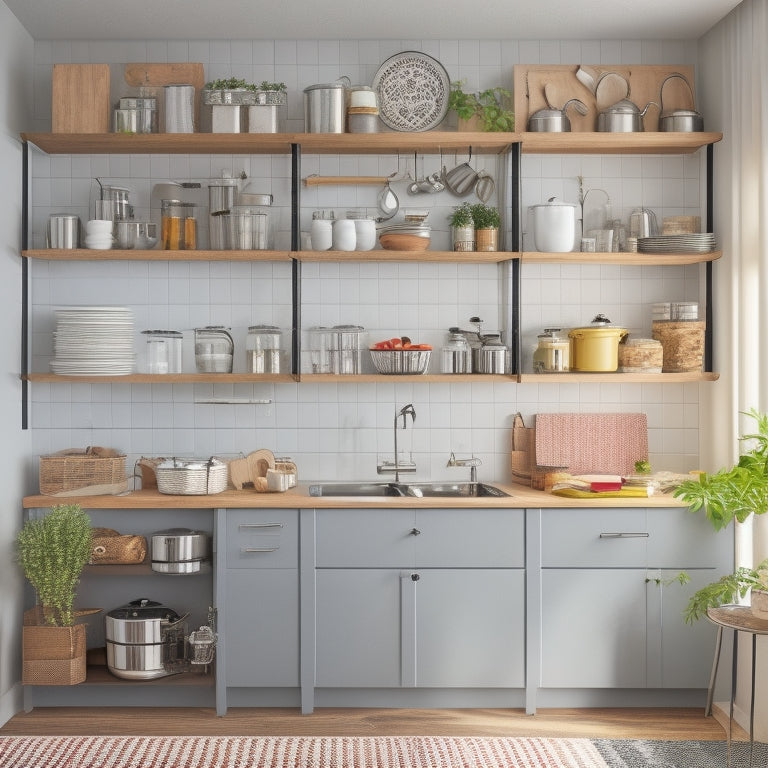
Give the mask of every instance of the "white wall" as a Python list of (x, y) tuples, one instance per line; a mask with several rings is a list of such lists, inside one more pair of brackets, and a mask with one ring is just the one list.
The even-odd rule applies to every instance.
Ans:
[(32, 489), (25, 485), (25, 469), (30, 451), (30, 433), (21, 430), (21, 386), (19, 378), (21, 349), (21, 261), (19, 256), (21, 243), (21, 198), (22, 156), (19, 133), (28, 128), (31, 118), (31, 95), (33, 51), (33, 41), (4, 3), (0, 2), (0, 167), (3, 173), (0, 188), (0, 325), (3, 329), (3, 343), (0, 349), (4, 374), (0, 379), (0, 462), (2, 469), (0, 527), (0, 724), (10, 718), (20, 707), (20, 647), (22, 600), (22, 582), (14, 558), (13, 546), (21, 518), (21, 498)]
[[(643, 411), (649, 415), (651, 460), (658, 468), (685, 471), (698, 465), (699, 385), (553, 384), (542, 385), (476, 384), (261, 385), (256, 387), (34, 386), (32, 466), (38, 453), (87, 444), (114, 445), (134, 456), (192, 452), (199, 454), (241, 452), (266, 447), (296, 459), (302, 480), (374, 477), (377, 457), (392, 450), (392, 420), (396, 406), (413, 401), (419, 417), (402, 442), (414, 451), (420, 478), (455, 477), (444, 467), (450, 451), (478, 454), (483, 460), (482, 478), (508, 480), (509, 430), (516, 410), (529, 419), (538, 411)], [(381, 62), (400, 50), (419, 49), (440, 59), (452, 79), (465, 79), (471, 89), (500, 84), (511, 89), (514, 63), (596, 63), (693, 64), (696, 44), (683, 41), (354, 41), (199, 41), (132, 42), (94, 41), (35, 42), (35, 129), (49, 129), (51, 65), (56, 62), (201, 61), (208, 79), (233, 75), (253, 80), (282, 80), (288, 84), (287, 130), (303, 131), (302, 89), (348, 74), (353, 82), (369, 83)], [(33, 369), (45, 371), (52, 353), (53, 308), (61, 304), (90, 303), (95, 294), (105, 303), (128, 304), (135, 310), (137, 329), (169, 327), (185, 330), (209, 323), (232, 325), (241, 347), (249, 323), (286, 321), (290, 298), (287, 269), (259, 264), (48, 264), (35, 260), (33, 290)], [(449, 325), (466, 327), (470, 315), (481, 315), (489, 331), (503, 325), (496, 266), (403, 264), (303, 265), (303, 326), (354, 323), (367, 327), (371, 341), (402, 333), (439, 347)], [(650, 335), (650, 305), (655, 301), (699, 298), (698, 268), (531, 267), (523, 271), (524, 364), (528, 364), (537, 332), (554, 324), (583, 325), (601, 310), (639, 336)], [(211, 156), (207, 157), (35, 157), (32, 243), (41, 244), (46, 215), (59, 208), (87, 215), (95, 175), (130, 186), (138, 214), (158, 217), (157, 202), (149, 199), (153, 184), (172, 178), (212, 178), (224, 170), (247, 173), (275, 195), (283, 244), (288, 226), (289, 164), (286, 158)], [(700, 212), (699, 159), (565, 157), (524, 159), (525, 205), (558, 193), (574, 201), (577, 175), (584, 175), (588, 186), (610, 189), (617, 214), (627, 217), (633, 206), (652, 205), (658, 216)], [(301, 173), (388, 175), (399, 166), (413, 170), (413, 158), (306, 156)], [(313, 208), (375, 210), (376, 188), (318, 187), (302, 190), (302, 228), (307, 230)], [(401, 183), (401, 206), (429, 204), (436, 248), (447, 248), (447, 215), (458, 200), (446, 192), (424, 199), (410, 198)], [(193, 402), (211, 394), (272, 399), (269, 405), (210, 406)], [(415, 172), (429, 174), (455, 157), (420, 157)], [(186, 354), (185, 370), (195, 370), (191, 354)], [(432, 370), (440, 370), (436, 354)]]

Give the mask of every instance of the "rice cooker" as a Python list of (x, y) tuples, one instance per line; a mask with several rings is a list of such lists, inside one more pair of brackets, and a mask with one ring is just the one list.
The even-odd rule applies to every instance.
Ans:
[(618, 351), (619, 343), (629, 334), (627, 329), (613, 325), (605, 315), (599, 313), (589, 326), (572, 329), (569, 333), (570, 345), (570, 370), (585, 372), (615, 372), (618, 368)]
[(157, 602), (144, 598), (139, 598), (108, 612), (105, 618), (105, 633), (108, 670), (117, 677), (130, 680), (149, 680), (173, 673), (173, 663), (184, 659), (184, 647), (186, 631), (185, 616), (180, 616), (173, 610)]

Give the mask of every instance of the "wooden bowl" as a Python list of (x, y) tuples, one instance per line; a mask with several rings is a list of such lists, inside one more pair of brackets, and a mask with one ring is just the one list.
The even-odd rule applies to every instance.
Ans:
[(412, 251), (422, 251), (427, 250), (430, 244), (430, 238), (417, 235), (398, 233), (384, 233), (379, 238), (382, 248), (389, 250)]

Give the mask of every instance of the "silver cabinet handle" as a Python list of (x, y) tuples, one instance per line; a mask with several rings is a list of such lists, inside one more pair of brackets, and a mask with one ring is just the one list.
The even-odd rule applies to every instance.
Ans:
[(421, 531), (415, 527), (411, 529), (410, 534), (414, 536), (417, 536), (421, 534)]
[(414, 582), (420, 580), (420, 575), (417, 573), (412, 573), (410, 579)]
[(276, 528), (282, 528), (284, 524), (280, 523), (259, 523), (255, 524), (239, 524), (238, 529), (253, 529)]
[(241, 553), (259, 553), (274, 552), (279, 550), (279, 546), (274, 547), (266, 548), (241, 548)]
[(601, 532), (598, 538), (605, 539), (628, 538), (649, 538), (649, 533), (645, 532)]

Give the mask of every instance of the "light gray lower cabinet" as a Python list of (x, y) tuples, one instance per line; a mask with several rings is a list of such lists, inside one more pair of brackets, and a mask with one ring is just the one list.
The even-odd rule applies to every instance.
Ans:
[[(693, 592), (732, 568), (732, 541), (726, 533), (715, 534), (704, 517), (681, 508), (541, 510), (540, 631), (540, 688), (706, 689), (713, 655), (715, 629), (706, 621), (685, 625), (682, 612)], [(673, 577), (683, 569), (691, 576), (691, 583), (681, 586)]]
[(521, 688), (524, 684), (525, 617), (524, 514), (522, 510), (467, 510), (453, 509), (401, 510), (321, 510), (317, 517), (316, 584), (316, 662), (315, 683), (318, 687), (375, 688), (418, 687), (476, 687)]
[[(217, 680), (217, 709), (221, 715), (233, 700), (242, 705), (267, 703), (284, 704), (285, 700), (259, 700), (257, 689), (296, 689), (293, 698), (297, 700), (300, 681), (299, 573), (298, 552), (299, 524), (298, 509), (247, 509), (243, 510), (220, 510), (217, 523), (224, 552), (216, 586), (219, 615), (219, 646)], [(238, 689), (250, 689), (253, 699), (237, 700)]]

